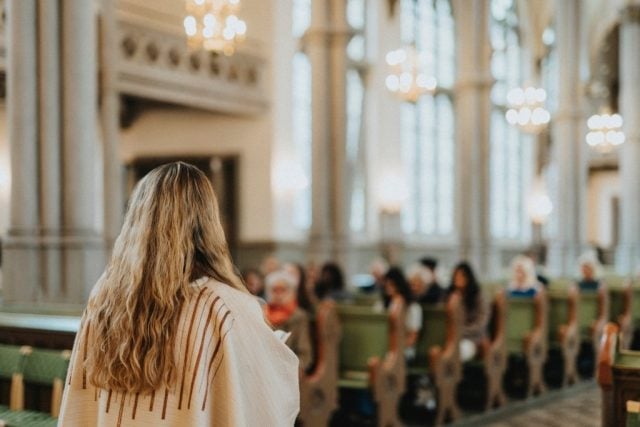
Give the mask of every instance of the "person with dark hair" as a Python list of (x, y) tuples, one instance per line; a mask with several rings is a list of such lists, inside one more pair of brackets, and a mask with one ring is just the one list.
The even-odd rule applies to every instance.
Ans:
[(338, 301), (347, 301), (352, 298), (345, 288), (344, 276), (341, 269), (337, 263), (329, 262), (324, 264), (320, 272), (319, 279), (315, 286), (315, 292), (318, 299), (324, 299), (329, 298)]
[(411, 289), (401, 269), (397, 267), (391, 267), (384, 276), (385, 297), (385, 305), (387, 310), (391, 310), (394, 304), (402, 303), (406, 308), (406, 326), (407, 332), (405, 346), (405, 355), (407, 359), (411, 359), (415, 358), (415, 347), (419, 333), (422, 327), (422, 310), (419, 304), (414, 302)]
[(410, 280), (414, 297), (419, 304), (436, 304), (442, 302), (446, 294), (444, 289), (438, 283), (436, 271), (438, 263), (435, 258), (428, 257), (424, 257), (411, 269)]
[(314, 312), (314, 304), (312, 301), (312, 297), (308, 288), (307, 277), (304, 266), (298, 263), (292, 263), (294, 262), (284, 264), (283, 269), (292, 276), (294, 277), (297, 282), (297, 297), (298, 307), (310, 314)]
[(460, 345), (460, 355), (463, 361), (467, 361), (474, 358), (477, 353), (478, 347), (487, 336), (487, 326), (489, 318), (488, 308), (483, 297), (481, 289), (470, 264), (466, 262), (460, 262), (454, 269), (452, 276), (452, 282), (447, 295), (458, 293), (461, 297), (464, 314)]
[(264, 298), (264, 279), (260, 271), (254, 268), (250, 268), (242, 271), (242, 277), (245, 284), (250, 293), (261, 298)]

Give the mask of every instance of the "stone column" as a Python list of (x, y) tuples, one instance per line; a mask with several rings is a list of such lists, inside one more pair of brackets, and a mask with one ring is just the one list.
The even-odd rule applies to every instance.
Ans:
[(331, 82), (330, 76), (329, 43), (329, 20), (330, 12), (327, 1), (322, 0), (313, 0), (312, 5), (312, 16), (311, 25), (307, 33), (305, 43), (305, 50), (311, 64), (312, 78), (312, 173), (311, 181), (312, 205), (312, 218), (310, 230), (309, 257), (315, 262), (323, 262), (330, 257), (331, 247), (331, 176), (330, 144), (331, 132), (329, 127), (330, 117), (330, 104), (327, 95)]
[(8, 58), (8, 95), (9, 129), (12, 157), (12, 210), (9, 230), (4, 247), (4, 301), (8, 303), (38, 304), (64, 303), (83, 304), (103, 265), (103, 240), (98, 231), (94, 207), (96, 203), (94, 170), (97, 121), (97, 69), (96, 16), (93, 3), (82, 0), (67, 0), (60, 2), (45, 0), (13, 0), (8, 3), (7, 16), (9, 29)]
[(495, 269), (490, 234), (490, 184), (489, 180), (490, 142), (489, 128), (491, 107), (490, 92), (493, 81), (490, 68), (491, 50), (489, 35), (489, 12), (490, 2), (486, 0), (478, 0), (470, 3), (465, 0), (455, 0), (454, 5), (458, 52), (458, 77), (456, 87), (456, 121), (458, 125), (456, 131), (456, 218), (459, 246), (458, 258), (469, 260), (483, 278), (493, 275)]
[(350, 192), (346, 180), (346, 73), (347, 67), (346, 48), (350, 35), (346, 17), (346, 2), (342, 0), (334, 0), (330, 2), (322, 0), (313, 0), (312, 5), (312, 20), (311, 27), (307, 33), (306, 50), (312, 69), (312, 218), (309, 255), (312, 260), (321, 262), (328, 259), (344, 262), (348, 241), (349, 208)]
[[(39, 140), (40, 160), (39, 165), (41, 229), (41, 234), (51, 241), (58, 237), (62, 223), (61, 188), (61, 117), (60, 104), (61, 98), (60, 75), (61, 63), (60, 40), (60, 3), (56, 1), (38, 1), (37, 5), (38, 33), (38, 69), (39, 89), (38, 110), (47, 114), (39, 114)], [(61, 294), (60, 266), (61, 258), (60, 250), (49, 245), (42, 249), (40, 262), (41, 270), (41, 287), (48, 296)], [(36, 193), (31, 195), (36, 200)]]
[(620, 111), (624, 121), (623, 130), (626, 136), (626, 141), (621, 147), (619, 153), (621, 192), (620, 202), (621, 208), (620, 240), (616, 255), (616, 266), (619, 273), (623, 274), (634, 273), (637, 269), (640, 258), (640, 198), (638, 194), (640, 187), (640, 88), (636, 79), (640, 73), (640, 58), (636, 52), (640, 44), (640, 5), (627, 6), (623, 11), (620, 28)]
[(37, 247), (39, 230), (38, 139), (39, 129), (37, 91), (38, 86), (36, 21), (37, 15), (36, 0), (8, 0), (7, 5), (7, 104), (11, 162), (11, 208), (8, 234), (3, 241), (3, 297), (5, 301), (19, 300), (23, 301), (38, 298), (40, 294), (40, 271)]
[(123, 195), (124, 181), (124, 169), (120, 160), (118, 149), (120, 128), (119, 119), (120, 110), (119, 105), (119, 94), (116, 86), (117, 72), (117, 33), (115, 0), (102, 0), (102, 6), (100, 34), (101, 56), (100, 61), (102, 65), (100, 126), (102, 131), (102, 140), (103, 148), (102, 152), (103, 164), (104, 194), (104, 229), (107, 251), (110, 251), (120, 231), (123, 217), (125, 200)]
[(351, 34), (347, 21), (345, 0), (331, 0), (332, 31), (330, 38), (331, 96), (331, 141), (330, 149), (332, 153), (331, 162), (331, 169), (327, 171), (331, 178), (332, 195), (331, 199), (332, 213), (332, 230), (333, 238), (332, 257), (346, 266), (350, 265), (347, 258), (350, 231), (349, 224), (349, 218), (352, 182), (348, 179), (346, 151), (347, 115), (346, 95), (347, 91), (346, 79), (347, 69), (347, 47)]
[(583, 96), (580, 79), (580, 55), (581, 51), (578, 47), (581, 40), (581, 23), (582, 9), (580, 0), (567, 0), (557, 3), (555, 21), (558, 56), (561, 60), (558, 67), (559, 77), (559, 94), (558, 109), (552, 124), (552, 167), (555, 174), (555, 188), (552, 192), (554, 209), (551, 220), (552, 231), (547, 259), (549, 273), (553, 276), (561, 276), (572, 275), (575, 271), (577, 259), (586, 246), (586, 223), (585, 219), (586, 205), (586, 186), (588, 167), (586, 152), (584, 114), (581, 100)]

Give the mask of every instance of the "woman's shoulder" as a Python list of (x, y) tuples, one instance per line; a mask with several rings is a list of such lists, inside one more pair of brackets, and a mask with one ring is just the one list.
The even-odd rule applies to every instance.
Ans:
[(201, 295), (205, 295), (209, 301), (221, 301), (227, 308), (233, 312), (252, 312), (261, 313), (260, 305), (257, 298), (249, 293), (237, 289), (230, 285), (223, 283), (212, 278), (207, 277), (198, 280), (192, 284), (193, 289), (192, 298), (197, 298)]

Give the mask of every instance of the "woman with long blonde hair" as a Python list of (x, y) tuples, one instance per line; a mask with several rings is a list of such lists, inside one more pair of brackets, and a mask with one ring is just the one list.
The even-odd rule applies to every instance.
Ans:
[(149, 173), (134, 190), (121, 232), (114, 246), (112, 257), (91, 295), (74, 345), (59, 421), (60, 426), (114, 426), (118, 425), (195, 426), (293, 425), (299, 406), (297, 358), (275, 335), (265, 322), (258, 302), (251, 296), (234, 270), (220, 220), (216, 197), (208, 178), (194, 166), (179, 162), (162, 166)]

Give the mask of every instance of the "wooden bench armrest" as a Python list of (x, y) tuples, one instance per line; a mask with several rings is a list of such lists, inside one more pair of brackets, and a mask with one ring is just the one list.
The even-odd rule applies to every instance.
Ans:
[(613, 384), (612, 371), (617, 343), (617, 336), (619, 329), (615, 323), (610, 322), (605, 326), (599, 347), (597, 358), (597, 369), (596, 374), (598, 383), (603, 390), (610, 390)]

